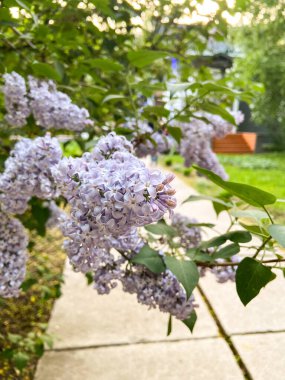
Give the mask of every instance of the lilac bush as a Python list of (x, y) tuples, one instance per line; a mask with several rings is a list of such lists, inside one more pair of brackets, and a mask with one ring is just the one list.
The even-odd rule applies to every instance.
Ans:
[[(59, 227), (65, 239), (64, 246), (69, 260), (75, 271), (80, 272), (92, 278), (94, 289), (100, 294), (107, 294), (120, 283), (125, 292), (136, 295), (138, 302), (176, 317), (192, 329), (196, 319), (193, 291), (197, 285), (200, 277), (211, 271), (220, 283), (237, 280), (237, 288), (240, 298), (244, 302), (244, 274), (242, 270), (244, 261), (238, 254), (242, 243), (247, 243), (252, 239), (251, 231), (236, 230), (240, 220), (229, 215), (232, 222), (227, 232), (207, 241), (201, 227), (212, 228), (212, 224), (200, 223), (195, 219), (173, 212), (177, 204), (173, 183), (174, 175), (158, 169), (152, 169), (137, 157), (153, 156), (172, 149), (178, 149), (188, 167), (194, 163), (201, 167), (196, 170), (230, 193), (228, 198), (211, 198), (217, 212), (232, 210), (237, 206), (236, 197), (242, 201), (245, 210), (249, 205), (262, 208), (267, 212), (265, 205), (275, 203), (276, 197), (249, 186), (222, 181), (228, 177), (211, 148), (211, 140), (235, 132), (236, 126), (216, 115), (196, 111), (190, 122), (173, 122), (174, 118), (160, 120), (160, 128), (152, 127), (144, 120), (128, 121), (123, 123), (127, 137), (117, 134), (112, 126), (106, 127), (109, 133), (100, 137), (96, 136), (85, 145), (80, 139), (78, 146), (84, 153), (78, 157), (64, 157), (66, 136), (60, 136), (61, 142), (49, 133), (42, 137), (30, 138), (13, 136), (17, 141), (4, 165), (4, 169), (0, 177), (1, 242), (0, 257), (0, 296), (5, 297), (17, 296), (25, 274), (27, 236), (21, 222), (10, 215), (21, 215), (24, 221), (34, 198), (42, 200), (42, 205), (51, 213), (45, 221), (47, 228)], [(7, 113), (6, 118), (7, 123), (17, 127), (25, 126), (28, 116), (33, 115), (36, 124), (46, 129), (76, 132), (92, 126), (88, 111), (75, 105), (67, 95), (57, 90), (55, 83), (51, 81), (43, 81), (30, 77), (27, 90), (24, 78), (15, 73), (4, 75), (5, 83), (3, 89)], [(261, 265), (268, 278), (273, 279), (274, 275), (266, 264), (284, 261), (277, 257), (274, 261), (256, 260), (257, 255), (272, 241), (280, 245), (280, 239), (273, 223), (269, 229), (267, 220), (265, 225), (260, 226), (262, 234), (265, 238), (252, 257), (247, 257), (251, 266)], [(243, 115), (239, 112), (232, 114), (237, 126), (242, 121)], [(67, 202), (66, 211), (56, 204)]]

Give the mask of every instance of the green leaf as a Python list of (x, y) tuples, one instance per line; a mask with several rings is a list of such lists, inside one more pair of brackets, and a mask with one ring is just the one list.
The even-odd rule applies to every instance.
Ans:
[(12, 360), (16, 368), (21, 371), (26, 367), (30, 358), (29, 355), (23, 352), (18, 352), (13, 355), (13, 359)]
[(188, 223), (187, 226), (188, 227), (190, 228), (195, 227), (199, 228), (200, 227), (205, 227), (212, 228), (216, 225), (215, 224), (209, 223)]
[(151, 64), (156, 60), (159, 59), (164, 58), (169, 56), (169, 53), (161, 51), (148, 50), (144, 49), (142, 50), (134, 51), (130, 51), (127, 56), (130, 63), (135, 66), (139, 68), (142, 68)]
[(103, 100), (102, 103), (104, 103), (112, 101), (119, 101), (126, 98), (124, 95), (114, 94), (109, 94), (111, 95), (107, 95)]
[(197, 315), (195, 310), (193, 310), (189, 318), (188, 319), (181, 321), (190, 329), (191, 333), (192, 333), (197, 320)]
[(172, 94), (174, 94), (176, 92), (183, 92), (189, 89), (190, 89), (193, 91), (201, 87), (201, 84), (197, 83), (188, 83), (190, 82), (176, 83), (168, 82), (167, 85), (167, 90)]
[(44, 236), (46, 231), (46, 223), (50, 216), (50, 212), (49, 208), (45, 206), (41, 200), (34, 198), (32, 198), (29, 202), (29, 206), (30, 206), (29, 210), (22, 215), (21, 214), (20, 218), (25, 227), (30, 230), (35, 230), (40, 236)]
[(102, 12), (104, 15), (109, 16), (113, 16), (114, 14), (110, 5), (110, 0), (90, 0), (90, 2), (96, 6), (96, 12)]
[(246, 243), (252, 240), (252, 238), (251, 234), (247, 231), (232, 231), (225, 234), (220, 235), (202, 243), (202, 246), (206, 248), (214, 247), (219, 246), (223, 244), (228, 240), (229, 240), (235, 243)]
[(12, 349), (3, 349), (5, 350), (1, 350), (0, 353), (0, 359), (12, 359), (14, 352), (14, 350)]
[(180, 127), (177, 127), (167, 126), (167, 129), (169, 133), (178, 143), (179, 145), (182, 138), (182, 131)]
[(174, 257), (165, 256), (164, 260), (167, 267), (176, 277), (178, 281), (182, 284), (186, 292), (188, 298), (190, 297), (199, 280), (199, 273), (196, 264), (192, 261), (180, 260)]
[(30, 11), (30, 7), (29, 6), (25, 1), (21, 0), (15, 0), (16, 3), (21, 7), (27, 10), (28, 11)]
[(184, 200), (182, 204), (186, 203), (187, 202), (198, 201), (203, 200), (207, 200), (218, 203), (225, 206), (230, 207), (234, 206), (231, 203), (223, 201), (223, 200), (218, 198), (204, 195), (191, 195), (185, 200)]
[(167, 336), (169, 336), (171, 334), (172, 330), (172, 316), (170, 313), (169, 317), (167, 331)]
[(94, 280), (94, 278), (92, 272), (87, 272), (86, 274), (85, 272), (85, 277), (87, 281), (87, 284), (88, 286), (92, 284)]
[(250, 209), (248, 210), (231, 210), (230, 213), (233, 216), (237, 218), (247, 218), (257, 220), (259, 221), (263, 219), (268, 219), (268, 216), (264, 211), (260, 210)]
[(236, 275), (236, 288), (240, 299), (244, 305), (247, 305), (251, 300), (257, 296), (262, 288), (266, 286), (266, 284), (275, 279), (276, 275), (271, 271), (271, 268), (265, 266), (260, 263), (252, 258), (246, 257), (240, 263), (237, 270)]
[(3, 22), (3, 21), (8, 22), (13, 20), (9, 10), (8, 8), (2, 7), (4, 8), (0, 8), (0, 21)]
[(240, 230), (238, 231), (232, 231), (224, 235), (228, 238), (226, 239), (230, 240), (236, 243), (246, 243), (251, 241), (252, 239), (252, 238), (251, 234), (247, 231)]
[(27, 279), (22, 283), (20, 288), (24, 291), (26, 291), (32, 287), (32, 286), (38, 282), (37, 279), (33, 278), (29, 278)]
[(115, 133), (121, 135), (126, 135), (126, 136), (131, 134), (134, 132), (131, 129), (123, 127), (116, 127), (114, 130)]
[(229, 95), (236, 97), (240, 95), (241, 95), (241, 93), (237, 91), (235, 91), (227, 87), (219, 85), (215, 83), (211, 82), (205, 82), (207, 83), (203, 83), (201, 89), (199, 90), (199, 94), (202, 95), (203, 95), (210, 92), (219, 92), (224, 94)]
[(47, 334), (43, 334), (41, 337), (42, 340), (48, 348), (52, 349), (54, 342), (54, 340), (52, 336)]
[(99, 58), (97, 59), (92, 59), (88, 61), (92, 68), (98, 68), (104, 71), (113, 71), (118, 72), (123, 70), (124, 68), (124, 66), (119, 63), (114, 61), (110, 59), (104, 58)]
[(268, 230), (270, 234), (281, 246), (285, 248), (285, 226), (283, 225), (282, 225), (273, 224), (268, 227)]
[(165, 266), (162, 258), (157, 251), (154, 250), (146, 244), (141, 249), (138, 254), (137, 254), (130, 260), (134, 263), (137, 264), (141, 264), (145, 266), (151, 271), (158, 274), (164, 271), (165, 271)]
[(82, 152), (83, 153), (81, 148), (77, 141), (73, 140), (71, 140), (71, 141), (65, 144), (63, 150), (65, 158), (66, 157), (70, 157), (70, 156), (74, 157), (78, 157), (82, 156)]
[(51, 65), (44, 63), (33, 63), (31, 66), (33, 71), (35, 75), (58, 81), (62, 80), (60, 75)]
[(8, 333), (8, 339), (11, 343), (16, 344), (17, 344), (22, 340), (22, 336), (18, 334), (16, 334)]
[(170, 112), (170, 111), (165, 108), (162, 106), (145, 106), (143, 110), (143, 116), (146, 117), (154, 115), (158, 117), (168, 117)]
[(240, 248), (238, 244), (234, 243), (232, 243), (222, 248), (218, 251), (212, 255), (213, 259), (217, 259), (219, 258), (226, 259), (231, 257), (236, 254), (240, 251)]
[(259, 236), (264, 237), (268, 237), (269, 235), (267, 231), (263, 228), (257, 225), (250, 225), (243, 223), (239, 222), (240, 225), (248, 231), (253, 234)]
[(152, 224), (144, 226), (145, 229), (153, 234), (158, 235), (162, 235), (175, 236), (177, 235), (176, 230), (172, 227), (163, 222), (159, 222), (155, 224)]
[(276, 203), (276, 197), (269, 193), (249, 185), (225, 181), (218, 176), (214, 173), (206, 169), (194, 165), (193, 167), (200, 173), (204, 175), (214, 183), (227, 191), (232, 194), (238, 197), (249, 204), (254, 205), (252, 206), (262, 207), (266, 205)]
[(39, 358), (43, 355), (44, 351), (44, 346), (43, 342), (39, 340), (38, 343), (37, 341), (34, 347), (36, 356)]
[(236, 125), (235, 119), (226, 109), (221, 106), (214, 103), (207, 102), (200, 104), (201, 109), (209, 113), (221, 116), (223, 119), (229, 122), (234, 125)]

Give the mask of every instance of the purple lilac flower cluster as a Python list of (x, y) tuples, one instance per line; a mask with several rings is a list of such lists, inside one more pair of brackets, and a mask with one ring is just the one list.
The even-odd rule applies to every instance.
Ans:
[[(200, 114), (196, 116), (205, 118), (210, 122), (208, 123), (200, 119), (194, 119), (189, 123), (182, 123), (181, 125), (183, 133), (183, 136), (180, 147), (180, 152), (185, 160), (185, 166), (189, 167), (194, 163), (198, 165), (214, 172), (222, 178), (227, 180), (228, 176), (219, 162), (217, 157), (211, 147), (211, 142), (214, 137), (220, 138), (235, 131), (235, 126), (216, 115), (206, 114)], [(237, 124), (242, 122), (243, 118), (243, 114), (239, 111), (237, 113), (233, 113)]]
[(29, 95), (31, 99), (30, 103), (30, 107), (37, 124), (47, 129), (65, 129), (73, 131), (80, 131), (88, 126), (92, 126), (93, 122), (89, 119), (89, 113), (87, 109), (78, 107), (77, 105), (73, 104), (69, 96), (57, 90), (55, 83), (52, 81), (44, 82), (46, 81), (40, 81), (32, 77), (29, 77), (29, 83), (30, 91)]
[(155, 156), (159, 154), (167, 152), (177, 146), (176, 141), (169, 135), (162, 131), (154, 131), (146, 122), (139, 120), (136, 126), (134, 121), (127, 122), (125, 126), (133, 131), (133, 137), (132, 141), (134, 148), (136, 156), (142, 158), (148, 155)]
[(154, 274), (142, 266), (136, 265), (130, 272), (126, 272), (122, 279), (123, 289), (125, 291), (132, 294), (136, 293), (138, 302), (153, 308), (159, 307), (160, 311), (169, 313), (178, 319), (182, 320), (187, 319), (194, 309), (194, 298), (192, 295), (188, 300), (185, 292), (181, 287), (175, 276), (168, 270), (163, 273), (158, 275)]
[(179, 242), (180, 246), (186, 249), (186, 250), (191, 248), (196, 247), (201, 243), (201, 228), (192, 225), (198, 223), (196, 219), (191, 219), (178, 213), (174, 213), (171, 219), (171, 224), (173, 228), (175, 228), (178, 234)]
[[(123, 235), (129, 231), (131, 227), (139, 227), (160, 220), (167, 211), (171, 212), (176, 205), (174, 196), (175, 191), (170, 184), (174, 177), (172, 174), (166, 175), (158, 170), (149, 170), (144, 163), (131, 154), (127, 149), (110, 153), (110, 146), (115, 137), (113, 133), (102, 139), (104, 144), (99, 139), (100, 155), (109, 159), (94, 160), (97, 155), (97, 148), (89, 154), (85, 153), (82, 158), (66, 158), (53, 168), (53, 174), (60, 190), (69, 202), (71, 206), (71, 216), (78, 226), (104, 234), (118, 236)], [(105, 143), (110, 138), (110, 144)], [(103, 146), (106, 149), (104, 153)]]
[(113, 131), (106, 136), (107, 137), (102, 137), (100, 138), (92, 152), (92, 158), (95, 160), (99, 161), (106, 160), (112, 156), (115, 152), (125, 152), (132, 153), (133, 147), (131, 143), (123, 136), (116, 135)]
[(5, 163), (5, 169), (0, 178), (0, 201), (2, 210), (12, 214), (22, 214), (26, 210), (28, 201), (33, 196), (43, 199), (51, 199), (57, 195), (55, 183), (52, 177), (51, 170), (52, 166), (56, 164), (60, 161), (62, 153), (58, 140), (47, 134), (45, 137), (39, 137), (33, 140), (25, 138), (17, 142), (9, 157)]
[(18, 296), (20, 286), (24, 279), (26, 270), (26, 263), (27, 255), (26, 251), (28, 240), (24, 228), (18, 219), (8, 217), (5, 213), (1, 213), (0, 224), (0, 296), (5, 298)]
[(92, 152), (80, 158), (65, 158), (57, 165), (53, 167), (54, 177), (62, 194), (68, 201), (71, 207), (71, 213), (70, 218), (64, 220), (61, 227), (64, 235), (68, 238), (64, 245), (70, 260), (76, 271), (93, 273), (94, 287), (99, 294), (107, 294), (121, 281), (126, 292), (137, 294), (139, 302), (154, 307), (159, 307), (160, 311), (168, 312), (180, 319), (186, 319), (193, 310), (193, 299), (187, 300), (186, 294), (175, 277), (168, 271), (159, 275), (153, 274), (141, 265), (126, 265), (131, 257), (139, 252), (144, 243), (138, 233), (138, 227), (160, 220), (164, 214), (169, 211), (172, 215), (172, 209), (177, 205), (174, 196), (175, 190), (170, 186), (173, 176), (164, 174), (157, 170), (150, 170), (138, 159), (130, 153), (130, 146), (126, 139), (112, 133), (100, 139)]
[(11, 125), (18, 127), (23, 127), (26, 123), (27, 117), (31, 114), (30, 108), (28, 102), (26, 84), (24, 78), (15, 72), (10, 73), (12, 74), (4, 74), (3, 76), (5, 83), (2, 90), (4, 94), (5, 102), (5, 106), (7, 113), (5, 116), (5, 120)]
[(73, 131), (80, 131), (88, 126), (92, 126), (93, 122), (89, 118), (88, 110), (79, 107), (72, 103), (71, 99), (65, 94), (57, 90), (55, 83), (51, 80), (47, 81), (40, 81), (31, 76), (28, 78), (29, 86), (29, 92), (27, 92), (25, 79), (13, 71), (12, 73), (3, 75), (5, 82), (3, 87), (3, 91), (5, 98), (5, 105), (7, 112), (5, 119), (12, 126), (22, 127), (26, 125), (28, 115), (33, 114), (36, 124), (46, 129), (65, 129)]
[[(241, 257), (237, 255), (233, 255), (235, 256), (232, 256), (230, 261), (237, 264), (236, 266), (230, 266), (212, 267), (211, 272), (216, 276), (217, 282), (222, 283), (224, 283), (228, 281), (235, 281), (236, 272), (238, 264), (241, 261)], [(223, 263), (226, 261), (223, 259), (216, 259), (217, 263)]]

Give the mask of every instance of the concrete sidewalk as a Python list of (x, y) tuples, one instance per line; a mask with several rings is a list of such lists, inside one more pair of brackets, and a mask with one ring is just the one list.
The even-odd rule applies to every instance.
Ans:
[[(149, 310), (144, 306), (137, 304), (135, 296), (123, 293), (118, 287), (109, 296), (99, 296), (91, 287), (87, 287), (85, 278), (80, 274), (75, 274), (68, 264), (65, 270), (65, 284), (63, 288), (63, 296), (56, 302), (49, 326), (49, 332), (58, 337), (53, 350), (47, 351), (39, 362), (36, 374), (36, 380), (174, 380), (238, 380), (242, 379), (267, 380), (281, 380), (285, 378), (285, 361), (284, 357), (285, 339), (285, 281), (281, 277), (267, 286), (260, 295), (245, 308), (237, 297), (234, 283), (218, 284), (210, 273), (200, 281), (200, 287), (195, 293), (196, 300), (200, 306), (198, 310), (198, 320), (193, 336), (181, 322), (175, 321), (173, 325), (173, 332), (170, 337), (166, 337), (167, 316), (155, 310)], [(209, 201), (201, 201), (178, 206), (178, 211), (190, 217), (196, 217), (201, 222), (216, 222), (216, 216)], [(195, 192), (180, 180), (176, 179), (177, 198), (180, 204), (187, 197)], [(228, 221), (225, 215), (221, 214), (218, 221), (219, 230), (227, 226)]]

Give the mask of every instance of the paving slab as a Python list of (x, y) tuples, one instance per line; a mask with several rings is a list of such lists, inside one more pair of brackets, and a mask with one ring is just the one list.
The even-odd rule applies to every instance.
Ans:
[(178, 342), (141, 344), (118, 347), (109, 347), (94, 349), (54, 352), (47, 352), (39, 364), (36, 375), (35, 380), (126, 380), (215, 380), (244, 380), (243, 375), (226, 343), (221, 338), (196, 340), (184, 342)]
[(93, 346), (136, 342), (157, 341), (166, 340), (189, 339), (200, 337), (210, 337), (218, 335), (218, 329), (205, 304), (198, 293), (196, 293), (196, 300), (199, 305), (197, 310), (198, 320), (193, 336), (181, 321), (173, 321), (173, 332), (170, 337), (166, 338), (168, 315), (155, 310), (148, 310), (147, 306), (138, 304), (135, 295), (126, 294), (119, 288), (114, 289), (109, 295), (98, 295), (94, 289), (86, 284), (86, 280), (82, 274), (73, 272), (68, 263), (65, 271), (65, 283), (63, 287), (63, 295), (55, 304), (49, 325), (48, 332), (56, 336), (55, 348), (64, 348)]
[(242, 359), (254, 380), (283, 380), (285, 377), (285, 361), (284, 357), (285, 345), (285, 332), (281, 333), (276, 333), (258, 334), (238, 336), (234, 336), (232, 340)]
[(236, 292), (235, 283), (230, 282), (223, 284), (216, 283), (215, 277), (211, 273), (207, 273), (205, 277), (200, 280), (200, 285), (203, 291), (210, 302), (218, 318), (228, 335), (255, 332), (265, 332), (285, 330), (285, 283), (283, 275), (278, 275), (276, 279), (268, 284), (266, 287), (261, 290), (260, 294), (245, 307), (240, 301)]

